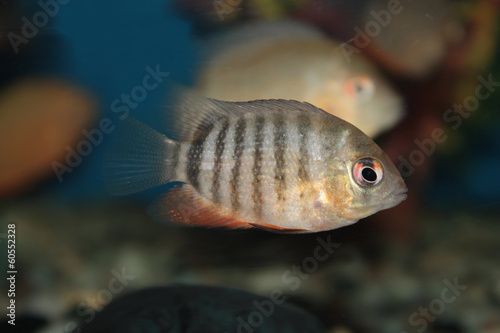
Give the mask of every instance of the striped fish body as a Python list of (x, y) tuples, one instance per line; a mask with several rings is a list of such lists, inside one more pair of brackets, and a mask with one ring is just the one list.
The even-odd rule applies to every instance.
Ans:
[[(225, 117), (201, 134), (197, 142), (181, 144), (175, 174), (175, 178), (191, 185), (204, 198), (226, 213), (244, 221), (255, 224), (264, 224), (296, 229), (311, 229), (327, 217), (333, 219), (332, 213), (321, 217), (311, 203), (311, 197), (304, 191), (314, 185), (324, 183), (323, 175), (328, 168), (327, 150), (330, 156), (339, 149), (332, 140), (327, 140), (333, 124), (327, 124), (319, 117), (293, 112), (286, 113), (272, 112), (257, 112)], [(291, 156), (299, 157), (292, 160)]]
[[(350, 211), (354, 200), (349, 169), (352, 159), (364, 155), (383, 154), (372, 141), (355, 127), (308, 104), (291, 101), (270, 100), (242, 103), (224, 102), (187, 96), (173, 108), (167, 128), (168, 137), (163, 135), (136, 121), (128, 120), (127, 145), (118, 150), (118, 155), (112, 155), (108, 163), (111, 168), (111, 191), (121, 195), (172, 181), (179, 182), (158, 199), (150, 210), (151, 214), (162, 221), (176, 224), (218, 227), (243, 228), (255, 227), (282, 232), (312, 232), (332, 229), (356, 222), (360, 218)], [(361, 143), (363, 152), (356, 152)], [(136, 138), (148, 138), (143, 141)]]

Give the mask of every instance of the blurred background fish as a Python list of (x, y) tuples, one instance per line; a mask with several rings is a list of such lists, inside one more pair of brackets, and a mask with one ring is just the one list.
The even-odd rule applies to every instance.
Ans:
[(445, 59), (448, 52), (465, 38), (466, 29), (460, 18), (458, 4), (467, 2), (441, 0), (397, 1), (375, 0), (355, 0), (351, 1), (333, 0), (302, 0), (276, 1), (251, 0), (247, 1), (209, 0), (176, 0), (177, 9), (188, 19), (192, 21), (196, 32), (204, 36), (224, 30), (232, 30), (243, 22), (262, 20), (280, 20), (287, 17), (291, 17), (299, 21), (309, 23), (333, 38), (349, 44), (352, 52), (365, 54), (396, 76), (419, 79), (430, 76)]
[(355, 125), (368, 135), (374, 137), (396, 125), (402, 118), (404, 113), (402, 99), (371, 63), (359, 54), (348, 55), (339, 43), (329, 38), (317, 29), (299, 22), (280, 20), (248, 23), (215, 37), (209, 37), (202, 42), (202, 54), (204, 60), (197, 77), (196, 87), (201, 94), (212, 98), (229, 101), (244, 101), (262, 99), (287, 99), (308, 102)]
[(78, 87), (74, 87), (71, 83), (62, 80), (46, 78), (32, 78), (18, 81), (0, 93), (0, 131), (6, 139), (0, 142), (0, 155), (2, 159), (0, 166), (0, 198), (17, 194), (35, 185), (42, 180), (54, 174), (53, 163), (65, 163), (65, 157), (72, 149), (76, 149), (76, 144), (82, 139), (82, 133), (94, 120), (96, 109), (95, 101), (91, 94)]

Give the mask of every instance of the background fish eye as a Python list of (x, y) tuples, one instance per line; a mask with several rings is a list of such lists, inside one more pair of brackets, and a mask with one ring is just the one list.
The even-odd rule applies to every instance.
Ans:
[(362, 102), (371, 100), (373, 98), (375, 91), (375, 85), (373, 84), (373, 80), (369, 77), (365, 75), (361, 75), (348, 79), (345, 84), (345, 88), (348, 93), (357, 99)]

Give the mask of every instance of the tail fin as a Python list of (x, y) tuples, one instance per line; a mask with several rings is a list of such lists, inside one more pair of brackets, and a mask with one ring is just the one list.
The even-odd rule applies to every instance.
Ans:
[(121, 123), (116, 135), (116, 140), (111, 146), (106, 155), (104, 165), (104, 173), (106, 186), (109, 192), (113, 195), (126, 195), (141, 191), (164, 184), (172, 180), (175, 176), (175, 171), (172, 166), (174, 162), (175, 156), (179, 143), (173, 141), (144, 124), (134, 119), (128, 118)]

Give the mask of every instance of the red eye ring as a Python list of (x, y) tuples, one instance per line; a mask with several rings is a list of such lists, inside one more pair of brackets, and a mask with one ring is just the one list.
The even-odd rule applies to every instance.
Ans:
[(383, 168), (381, 163), (377, 160), (373, 158), (369, 157), (363, 157), (354, 163), (353, 170), (353, 177), (356, 183), (361, 186), (366, 187), (370, 187), (375, 186), (379, 184), (383, 178)]
[(360, 75), (358, 76), (352, 77), (346, 80), (343, 84), (343, 88), (345, 93), (352, 98), (353, 98), (360, 102), (366, 102), (370, 101), (373, 97), (375, 93), (375, 86), (373, 80), (369, 77), (365, 75)]

